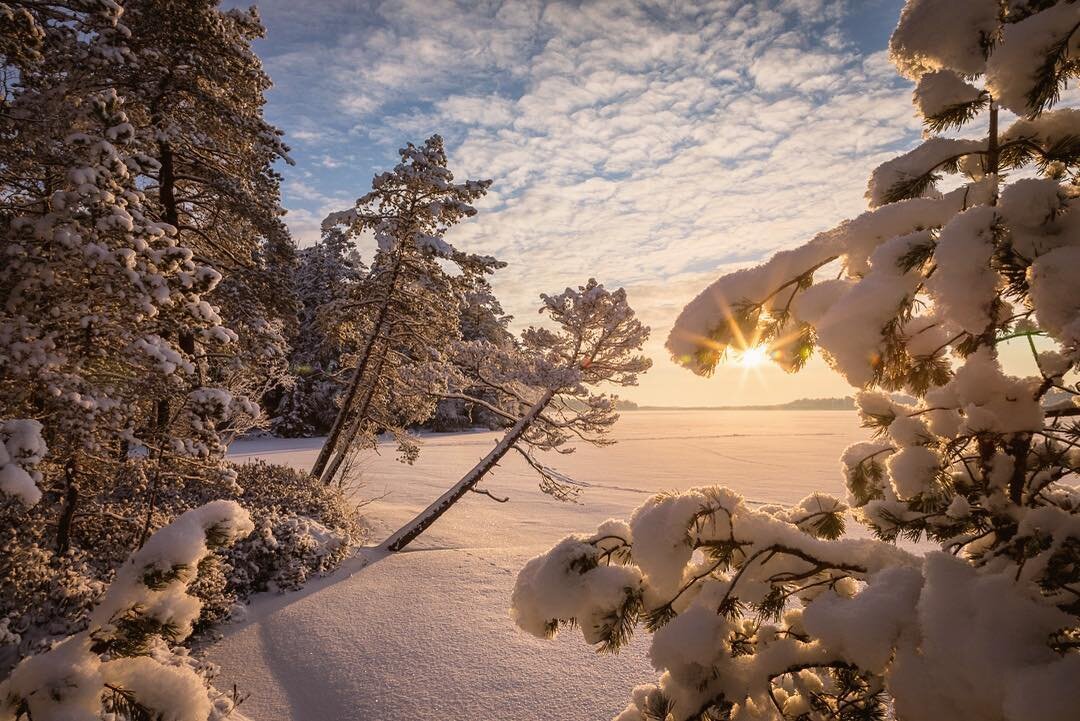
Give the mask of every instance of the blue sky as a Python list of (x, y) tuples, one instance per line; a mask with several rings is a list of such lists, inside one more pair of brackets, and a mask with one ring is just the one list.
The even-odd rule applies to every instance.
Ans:
[(632, 303), (654, 331), (648, 350), (657, 366), (627, 397), (650, 404), (737, 404), (851, 392), (818, 361), (794, 378), (774, 369), (723, 368), (713, 380), (698, 379), (669, 363), (661, 345), (679, 308), (720, 273), (759, 261), (865, 209), (865, 181), (874, 166), (917, 141), (921, 130), (910, 103), (910, 85), (896, 76), (884, 51), (902, 5), (901, 0), (745, 2), (726, 0), (630, 2), (446, 2), (435, 0), (297, 2), (276, 0), (258, 4), (269, 33), (256, 47), (276, 85), (268, 97), (267, 117), (285, 130), (297, 165), (283, 169), (287, 222), (301, 245), (315, 241), (324, 214), (347, 207), (368, 188), (373, 174), (395, 162), (395, 148), (438, 131), (444, 136), (456, 176), (493, 178), (493, 192), (479, 205), (480, 215), (454, 231), (451, 240), (464, 249), (493, 254), (511, 264), (493, 280), (502, 301), (523, 326), (535, 318), (536, 295), (595, 277), (606, 284), (626, 286)]

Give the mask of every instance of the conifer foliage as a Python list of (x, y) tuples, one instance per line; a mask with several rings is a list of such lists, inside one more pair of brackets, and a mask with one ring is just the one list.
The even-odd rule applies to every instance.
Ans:
[[(253, 11), (222, 11), (215, 2), (60, 1), (0, 3), (0, 51), (4, 68), (0, 100), (0, 540), (0, 676), (29, 655), (98, 622), (88, 613), (117, 565), (133, 551), (155, 545), (151, 532), (206, 501), (240, 496), (237, 473), (223, 458), (230, 439), (262, 422), (258, 398), (285, 368), (284, 330), (293, 322), (290, 297), (276, 286), (292, 265), (292, 244), (282, 223), (274, 161), (286, 155), (279, 132), (262, 120), (263, 93), (270, 84), (250, 46), (262, 30)], [(318, 551), (316, 538), (340, 535), (297, 510), (270, 509), (304, 493), (288, 484), (267, 483), (279, 499), (251, 488), (244, 498), (284, 557), (301, 544)], [(196, 590), (227, 609), (237, 581), (219, 569)], [(61, 666), (60, 655), (90, 672), (85, 636), (30, 667)], [(118, 718), (157, 718), (118, 691), (101, 703)], [(344, 501), (325, 493), (311, 493), (313, 514), (345, 508)], [(49, 692), (23, 685), (18, 709), (33, 709)], [(250, 558), (249, 569), (273, 574), (272, 561)], [(33, 718), (75, 717), (51, 706)], [(141, 608), (164, 623), (165, 607)], [(305, 572), (316, 562), (302, 556), (296, 570)], [(351, 532), (339, 536), (343, 554), (351, 541)], [(170, 591), (168, 600), (199, 610)], [(112, 658), (127, 653), (110, 645)]]
[[(892, 60), (916, 85), (914, 103), (926, 121), (927, 137), (915, 149), (876, 168), (868, 184), (869, 211), (756, 268), (722, 277), (684, 308), (667, 343), (677, 362), (707, 376), (731, 346), (767, 345), (776, 362), (797, 371), (815, 349), (860, 392), (857, 407), (874, 438), (847, 448), (841, 461), (849, 494), (846, 502), (816, 493), (794, 507), (753, 507), (726, 488), (703, 488), (651, 498), (626, 522), (609, 520), (592, 535), (571, 536), (521, 570), (512, 610), (521, 628), (543, 637), (573, 623), (598, 650), (617, 651), (640, 623), (652, 634), (650, 656), (660, 681), (637, 688), (620, 721), (735, 719), (898, 719), (909, 721), (1076, 718), (1075, 683), (1080, 676), (1080, 514), (1076, 372), (1080, 355), (1080, 111), (1056, 107), (1080, 67), (1080, 3), (979, 0), (908, 0), (891, 42)], [(1015, 337), (1030, 343), (1032, 376), (1012, 376), (1001, 367), (999, 347)], [(851, 514), (877, 538), (845, 539), (845, 521)], [(928, 541), (939, 548), (918, 556), (896, 546), (899, 539)], [(950, 128), (977, 129), (982, 140), (944, 137)], [(1003, 108), (1020, 116), (999, 128)], [(897, 400), (889, 391), (902, 391), (915, 402)], [(947, 174), (953, 189), (937, 189)]]
[(295, 250), (281, 217), (279, 176), (272, 166), (278, 160), (291, 163), (281, 132), (263, 119), (264, 93), (271, 84), (250, 44), (265, 33), (255, 8), (221, 10), (217, 0), (143, 0), (126, 4), (122, 20), (130, 32), (125, 44), (129, 57), (116, 69), (115, 86), (128, 101), (130, 119), (139, 149), (156, 162), (145, 174), (148, 208), (153, 218), (176, 228), (179, 242), (192, 250), (196, 258), (215, 267), (224, 277), (211, 298), (225, 323), (240, 339), (227, 353), (206, 353), (196, 338), (181, 337), (180, 341), (205, 358), (210, 373), (229, 385), (230, 390), (258, 399), (287, 371), (287, 330), (295, 321), (295, 299), (289, 292), (288, 275), (295, 262)]
[(0, 272), (0, 285), (5, 313), (0, 322), (4, 416), (41, 420), (43, 440), (49, 449), (44, 477), (49, 515), (56, 519), (56, 548), (61, 554), (69, 548), (76, 511), (86, 514), (118, 467), (129, 461), (147, 486), (147, 514), (151, 514), (168, 458), (171, 476), (214, 469), (224, 448), (220, 432), (230, 420), (251, 419), (259, 413), (256, 405), (207, 379), (199, 359), (180, 345), (181, 336), (206, 349), (228, 349), (238, 339), (205, 298), (221, 280), (220, 272), (195, 260), (192, 250), (177, 244), (175, 227), (152, 219), (137, 180), (141, 171), (155, 162), (137, 150), (123, 99), (113, 88), (79, 97), (56, 152), (63, 172), (45, 166), (42, 177), (27, 179), (32, 191), (11, 196), (18, 209), (4, 215), (5, 263)]
[[(650, 330), (637, 319), (621, 288), (611, 292), (591, 278), (585, 285), (553, 295), (541, 294), (541, 310), (557, 328), (531, 327), (522, 334), (520, 347), (499, 347), (487, 341), (462, 342), (456, 347), (453, 364), (429, 365), (425, 370), (438, 381), (433, 385), (443, 397), (460, 399), (476, 404), (512, 425), (491, 451), (441, 497), (383, 543), (383, 547), (394, 552), (405, 547), (469, 491), (480, 492), (502, 501), (488, 492), (477, 490), (478, 484), (511, 449), (519, 453), (541, 477), (540, 490), (562, 500), (574, 499), (581, 487), (575, 481), (538, 461), (533, 451), (573, 452), (565, 445), (572, 439), (602, 446), (613, 442), (605, 436), (618, 417), (615, 407), (616, 398), (594, 390), (600, 385), (632, 386), (652, 362), (638, 353)], [(449, 371), (449, 376), (439, 377), (439, 371)]]
[(202, 608), (199, 599), (189, 594), (189, 587), (212, 562), (214, 549), (230, 545), (255, 530), (249, 515), (233, 501), (219, 501), (188, 511), (150, 537), (145, 545), (128, 559), (94, 610), (89, 627), (40, 654), (24, 660), (0, 685), (0, 719), (85, 719), (112, 718), (139, 721), (168, 718), (177, 721), (216, 721), (230, 715), (235, 701), (209, 688), (199, 664), (185, 655), (171, 651), (168, 644), (180, 642), (190, 634)]
[(298, 251), (297, 265), (290, 278), (298, 303), (297, 324), (290, 340), (290, 384), (284, 384), (267, 398), (271, 404), (271, 430), (282, 437), (324, 435), (334, 422), (339, 395), (347, 372), (341, 365), (342, 359), (357, 350), (348, 334), (340, 332), (344, 326), (334, 309), (340, 300), (356, 296), (358, 284), (364, 279), (366, 269), (349, 238), (338, 229), (331, 229), (318, 244)]
[(371, 192), (358, 199), (353, 209), (330, 215), (323, 224), (327, 232), (340, 232), (350, 239), (369, 233), (376, 242), (375, 256), (365, 280), (355, 285), (354, 292), (331, 303), (321, 310), (336, 335), (354, 345), (356, 352), (346, 363), (353, 368), (341, 396), (340, 409), (311, 473), (328, 484), (355, 450), (373, 447), (377, 432), (386, 429), (396, 432), (404, 459), (414, 458), (418, 449), (403, 429), (430, 417), (437, 398), (412, 392), (411, 371), (424, 362), (442, 362), (461, 333), (460, 313), (466, 291), (476, 284), (470, 281), (505, 265), (491, 257), (465, 253), (449, 243), (444, 236), (451, 227), (476, 213), (471, 203), (485, 195), (490, 180), (454, 182), (441, 138), (436, 134), (419, 146), (409, 144), (399, 151), (401, 161), (393, 170), (374, 177)]

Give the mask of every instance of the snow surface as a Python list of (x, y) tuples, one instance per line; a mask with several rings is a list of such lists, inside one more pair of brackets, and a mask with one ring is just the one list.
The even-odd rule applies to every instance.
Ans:
[[(237, 687), (251, 695), (240, 708), (246, 716), (263, 721), (319, 721), (323, 719), (607, 719), (624, 708), (633, 686), (656, 679), (645, 657), (644, 632), (617, 657), (595, 655), (575, 630), (552, 641), (538, 640), (515, 628), (508, 609), (515, 576), (529, 559), (548, 550), (569, 532), (589, 533), (609, 516), (625, 518), (652, 493), (716, 483), (730, 486), (753, 500), (795, 504), (815, 489), (844, 496), (839, 460), (844, 447), (866, 436), (854, 412), (700, 411), (637, 411), (624, 413), (614, 431), (619, 443), (606, 449), (582, 448), (569, 456), (544, 459), (588, 486), (579, 505), (562, 504), (536, 491), (537, 479), (518, 457), (507, 458), (482, 486), (512, 499), (504, 505), (470, 493), (402, 553), (385, 556), (366, 548), (331, 577), (313, 580), (301, 592), (260, 597), (248, 610), (247, 618), (225, 629), (225, 638), (208, 650), (209, 659), (222, 667), (217, 688)], [(365, 463), (363, 496), (387, 495), (364, 510), (376, 544), (449, 487), (497, 442), (498, 433), (424, 435), (420, 460), (412, 467), (397, 462), (390, 442)], [(259, 458), (306, 469), (313, 461), (323, 439), (262, 439), (234, 443), (231, 454), (236, 461)]]

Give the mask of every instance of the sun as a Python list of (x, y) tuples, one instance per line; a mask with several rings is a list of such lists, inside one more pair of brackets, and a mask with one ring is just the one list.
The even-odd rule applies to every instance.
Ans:
[(767, 363), (770, 359), (769, 349), (766, 346), (758, 345), (743, 349), (739, 353), (738, 361), (739, 365), (745, 368), (757, 368)]

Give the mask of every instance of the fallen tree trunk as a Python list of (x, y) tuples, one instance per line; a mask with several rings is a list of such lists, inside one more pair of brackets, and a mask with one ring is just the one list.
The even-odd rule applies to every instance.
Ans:
[(456, 484), (412, 520), (392, 535), (381, 544), (380, 549), (395, 552), (401, 550), (422, 533), (462, 497), (476, 486), (485, 475), (499, 462), (543, 412), (556, 393), (556, 389), (550, 389), (511, 427), (495, 447), (482, 459)]

